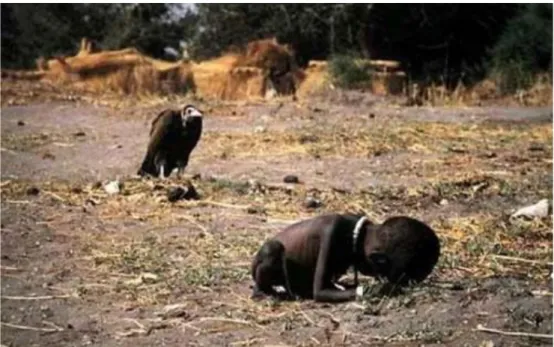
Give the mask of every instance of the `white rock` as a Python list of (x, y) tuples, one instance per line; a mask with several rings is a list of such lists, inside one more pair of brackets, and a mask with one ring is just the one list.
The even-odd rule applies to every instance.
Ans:
[(513, 218), (522, 216), (523, 217), (544, 217), (548, 216), (549, 212), (549, 204), (548, 199), (544, 199), (535, 204), (524, 207), (515, 212), (511, 217)]
[(255, 133), (265, 133), (267, 131), (266, 127), (262, 126), (257, 126), (254, 130)]
[(120, 182), (116, 180), (108, 183), (104, 186), (104, 190), (110, 195), (117, 194), (120, 192)]

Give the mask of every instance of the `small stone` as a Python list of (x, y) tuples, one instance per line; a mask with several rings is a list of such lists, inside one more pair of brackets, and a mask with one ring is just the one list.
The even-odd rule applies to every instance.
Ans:
[(447, 199), (443, 199), (438, 203), (442, 206), (445, 206), (449, 204), (447, 203), (449, 203)]
[(154, 283), (158, 280), (158, 276), (152, 273), (145, 273), (141, 274), (142, 283)]
[(319, 139), (316, 135), (304, 134), (306, 135), (301, 135), (298, 140), (301, 144), (309, 143), (313, 143), (318, 141)]
[(524, 207), (515, 212), (511, 217), (513, 218), (518, 217), (526, 217), (530, 218), (537, 217), (547, 217), (551, 211), (550, 210), (549, 202), (547, 199), (543, 199), (536, 203), (536, 204)]
[(169, 202), (175, 202), (179, 200), (183, 197), (185, 193), (185, 189), (183, 187), (177, 186), (179, 187), (173, 187), (168, 190), (167, 194), (167, 198)]
[(94, 206), (98, 205), (98, 202), (95, 200), (91, 198), (87, 198), (85, 201), (85, 205), (89, 205)]
[(193, 185), (189, 181), (186, 187), (181, 186), (171, 187), (167, 193), (167, 197), (169, 202), (175, 202), (182, 199), (187, 200), (198, 200), (200, 197), (197, 191)]
[(255, 126), (254, 132), (257, 133), (265, 133), (267, 130), (267, 128), (263, 126), (257, 126), (256, 128)]
[(42, 157), (43, 159), (47, 159), (54, 160), (56, 157), (52, 154), (49, 152), (45, 152), (47, 153), (44, 153)]
[(545, 149), (545, 147), (541, 144), (534, 143), (533, 145), (532, 143), (528, 149), (530, 151), (544, 151)]
[(40, 192), (39, 188), (38, 188), (34, 186), (33, 187), (29, 187), (26, 192), (27, 195), (30, 195), (35, 196), (39, 194)]
[(460, 147), (452, 146), (448, 148), (449, 151), (455, 153), (463, 154), (468, 152), (468, 150), (464, 148)]
[(104, 186), (104, 190), (109, 194), (112, 195), (117, 194), (120, 192), (121, 186), (119, 181), (115, 180), (108, 183)]
[(304, 207), (310, 209), (314, 209), (322, 206), (322, 202), (319, 200), (312, 197), (308, 197), (304, 202)]
[(178, 318), (185, 318), (189, 316), (189, 315), (186, 310), (186, 305), (184, 304), (174, 304), (170, 305), (167, 305), (160, 311), (155, 314), (159, 317), (162, 317), (163, 319)]
[(155, 190), (162, 190), (166, 187), (164, 185), (157, 183), (153, 185), (152, 189)]
[(260, 206), (249, 206), (247, 209), (247, 213), (250, 214), (262, 214), (266, 212), (266, 210), (264, 207)]
[(17, 123), (18, 126), (24, 126), (25, 124), (25, 122), (21, 120), (20, 119)]
[(459, 282), (455, 282), (455, 284), (454, 282), (451, 288), (451, 290), (460, 291), (458, 290), (463, 290), (465, 289), (463, 285)]
[(487, 341), (482, 341), (479, 345), (479, 347), (493, 347), (495, 346), (493, 341), (489, 340)]
[(284, 177), (284, 182), (286, 183), (290, 183), (295, 184), (299, 183), (299, 179), (298, 176), (294, 175), (288, 175)]

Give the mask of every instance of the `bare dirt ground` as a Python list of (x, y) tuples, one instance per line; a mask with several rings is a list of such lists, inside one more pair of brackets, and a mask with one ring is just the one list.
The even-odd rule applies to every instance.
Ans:
[[(9, 346), (270, 346), (366, 345), (431, 346), (551, 346), (551, 338), (507, 335), (477, 331), (478, 326), (510, 332), (552, 335), (552, 219), (510, 220), (507, 215), (515, 209), (552, 196), (552, 108), (405, 108), (355, 92), (295, 103), (285, 100), (262, 103), (215, 103), (198, 100), (192, 101), (206, 112), (204, 133), (186, 171), (202, 197), (197, 201), (167, 202), (166, 187), (179, 183), (174, 176), (167, 182), (140, 180), (134, 176), (146, 148), (149, 123), (159, 110), (178, 103), (111, 108), (82, 101), (41, 100), (10, 106), (3, 103), (1, 117), (1, 234), (2, 345)], [(442, 253), (438, 268), (426, 282), (397, 296), (354, 303), (327, 305), (310, 302), (250, 301), (249, 261), (263, 240), (294, 220), (330, 212), (363, 211), (378, 221), (400, 213), (420, 218), (434, 227), (441, 239)], [(99, 184), (119, 177), (124, 185), (120, 195), (107, 195)], [(313, 209), (303, 206), (307, 196), (321, 200), (323, 206)], [(284, 175), (298, 175), (301, 184), (283, 184)]]

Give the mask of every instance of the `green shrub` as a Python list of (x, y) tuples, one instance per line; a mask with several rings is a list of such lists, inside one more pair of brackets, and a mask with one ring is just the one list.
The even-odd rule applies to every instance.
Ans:
[(538, 72), (545, 71), (552, 68), (552, 4), (530, 4), (523, 7), (519, 14), (509, 21), (500, 38), (491, 51), (491, 72), (496, 79), (502, 93), (509, 93), (521, 88), (529, 87), (533, 83), (535, 76)]
[(370, 81), (371, 76), (369, 71), (361, 65), (356, 62), (356, 57), (352, 55), (342, 54), (332, 56), (329, 62), (329, 70), (333, 83), (342, 88), (353, 88), (360, 85), (360, 83)]

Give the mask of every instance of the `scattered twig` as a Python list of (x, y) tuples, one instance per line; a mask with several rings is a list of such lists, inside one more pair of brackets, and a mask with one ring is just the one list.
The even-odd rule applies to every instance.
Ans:
[(19, 268), (8, 266), (6, 266), (0, 265), (0, 270), (13, 271), (17, 271), (18, 269)]
[(74, 147), (74, 145), (73, 144), (58, 142), (54, 142), (51, 144), (61, 147)]
[(145, 330), (147, 330), (144, 325), (139, 322), (138, 320), (131, 318), (124, 318), (124, 320), (131, 322), (136, 325), (139, 329), (147, 331)]
[(210, 200), (206, 200), (201, 202), (204, 204), (216, 206), (230, 208), (244, 210), (242, 209), (246, 209), (250, 206), (242, 205), (237, 205), (224, 203), (212, 201)]
[(256, 342), (261, 342), (265, 340), (264, 338), (253, 338), (248, 340), (236, 341), (229, 344), (232, 346), (249, 346)]
[(314, 337), (312, 336), (310, 339), (316, 343), (318, 345), (319, 345), (322, 343)]
[(58, 296), (50, 295), (48, 296), (31, 296), (27, 297), (23, 296), (1, 296), (0, 299), (5, 300), (19, 300), (24, 301), (41, 300), (62, 299), (71, 297), (71, 295), (62, 295)]
[(366, 307), (360, 304), (353, 302), (348, 305), (351, 306), (355, 308), (365, 310), (366, 308)]
[(57, 325), (52, 322), (46, 321), (42, 321), (43, 324), (50, 326), (55, 329), (58, 329), (58, 331), (62, 331), (65, 330), (61, 327)]
[(202, 231), (206, 233), (208, 230), (207, 228), (199, 223), (191, 217), (186, 215), (177, 215), (176, 218), (186, 220), (197, 227)]
[(318, 326), (317, 325), (304, 311), (300, 310), (297, 310), (299, 311), (295, 311), (301, 314), (305, 319), (307, 322), (314, 326)]
[(537, 296), (552, 296), (553, 294), (553, 293), (548, 291), (542, 290), (533, 290), (535, 291), (531, 291), (532, 295)]
[(0, 147), (0, 151), (9, 153), (14, 154), (15, 154), (17, 153), (13, 150), (2, 147), (1, 149)]
[(119, 337), (130, 337), (140, 335), (145, 335), (149, 332), (148, 331), (141, 329), (132, 329), (122, 332), (118, 332), (115, 334)]
[(6, 200), (6, 203), (17, 204), (31, 204), (31, 201), (25, 200)]
[(332, 333), (342, 333), (346, 335), (357, 336), (357, 337), (369, 339), (374, 340), (387, 341), (391, 341), (392, 335), (390, 336), (369, 335), (363, 334), (355, 333), (345, 330), (339, 330), (341, 331), (336, 331)]
[[(201, 322), (211, 321), (222, 322), (226, 322), (239, 324), (246, 325), (254, 326), (260, 329), (265, 330), (267, 330), (262, 326), (258, 324), (248, 321), (240, 319), (235, 319), (220, 317), (203, 317), (195, 321), (196, 322), (200, 323)], [(189, 323), (193, 323), (195, 322), (191, 322)]]
[(39, 331), (46, 332), (56, 332), (63, 331), (63, 328), (59, 327), (53, 328), (43, 328), (28, 326), (20, 325), (4, 322), (0, 322), (0, 324), (11, 328), (23, 330)]
[(485, 332), (498, 334), (508, 336), (529, 337), (539, 338), (552, 339), (554, 335), (547, 334), (531, 333), (506, 331), (489, 328), (482, 326), (484, 325), (478, 324), (475, 330)]
[(532, 264), (543, 265), (553, 266), (553, 263), (551, 262), (542, 261), (526, 259), (517, 257), (498, 255), (492, 255), (490, 256), (496, 259), (508, 260)]
[(58, 202), (63, 202), (67, 201), (58, 195), (52, 192), (48, 191), (43, 191), (43, 193), (48, 195), (54, 198), (54, 199), (60, 201)]

